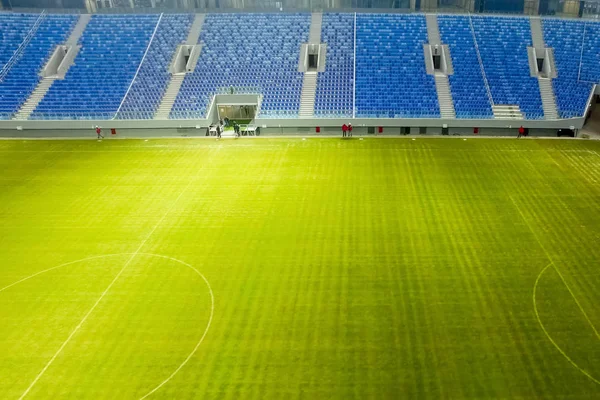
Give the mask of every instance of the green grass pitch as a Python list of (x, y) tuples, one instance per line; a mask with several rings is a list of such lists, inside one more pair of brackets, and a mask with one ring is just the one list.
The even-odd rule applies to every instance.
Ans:
[(266, 138), (227, 140), (0, 141), (0, 399), (159, 399), (600, 399), (600, 142), (570, 140), (432, 139), (416, 138), (362, 140)]

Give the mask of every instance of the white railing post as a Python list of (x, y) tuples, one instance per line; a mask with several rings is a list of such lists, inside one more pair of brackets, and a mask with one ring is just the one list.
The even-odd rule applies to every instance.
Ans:
[(353, 79), (353, 107), (352, 118), (355, 118), (356, 110), (356, 46), (357, 24), (357, 15), (355, 11), (354, 16), (354, 52)]
[(578, 77), (577, 81), (580, 82), (581, 71), (582, 67), (582, 59), (584, 50), (585, 42), (586, 31), (587, 25), (587, 21), (584, 21), (584, 29), (581, 46), (580, 59), (578, 71)]
[(125, 101), (137, 77), (146, 57), (154, 39), (164, 13), (161, 13), (147, 47), (140, 62), (133, 78), (120, 104), (117, 110), (114, 115), (111, 119), (114, 120), (117, 116)]

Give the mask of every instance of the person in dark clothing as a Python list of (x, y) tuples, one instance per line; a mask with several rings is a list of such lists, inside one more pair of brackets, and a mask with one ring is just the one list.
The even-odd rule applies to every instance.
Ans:
[(217, 137), (218, 139), (221, 138), (221, 127), (219, 124), (216, 129), (217, 133)]
[(229, 123), (230, 121), (228, 117), (225, 117), (224, 120), (224, 126), (227, 126), (225, 127), (229, 126)]
[(343, 124), (342, 129), (344, 139), (347, 135), (348, 128), (346, 124)]

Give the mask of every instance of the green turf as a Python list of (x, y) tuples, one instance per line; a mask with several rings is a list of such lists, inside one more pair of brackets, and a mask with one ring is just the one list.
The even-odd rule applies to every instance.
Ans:
[[(214, 315), (205, 339), (184, 367), (149, 398), (172, 399), (599, 399), (600, 386), (581, 371), (600, 381), (600, 301), (600, 143), (573, 140), (419, 139), (302, 139), (50, 141), (0, 141), (0, 399), (65, 399), (139, 399), (168, 378), (184, 361), (201, 339), (212, 313), (209, 288), (193, 267), (207, 278), (214, 294)], [(74, 261), (2, 290), (23, 278)], [(553, 345), (541, 325), (564, 354)], [(536, 281), (536, 307), (532, 298)]]

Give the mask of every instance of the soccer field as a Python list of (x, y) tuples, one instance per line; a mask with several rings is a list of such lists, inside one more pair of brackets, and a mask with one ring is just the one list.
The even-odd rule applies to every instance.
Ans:
[(0, 141), (0, 399), (599, 399), (600, 394), (600, 141), (430, 138), (408, 138), (323, 139), (247, 138), (217, 141), (212, 139), (71, 141)]

